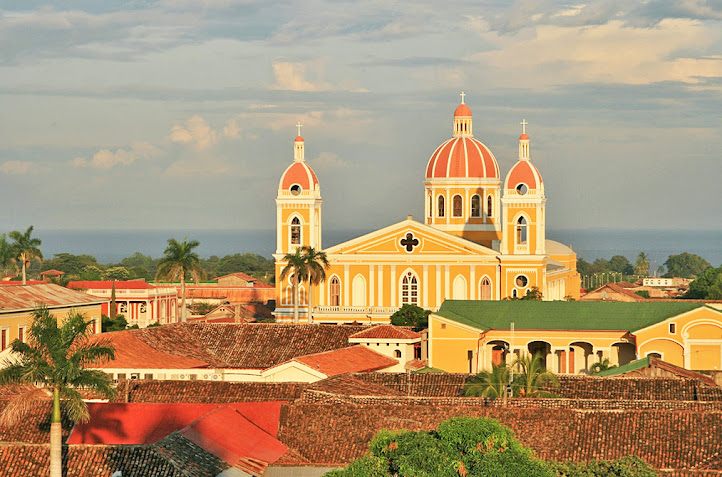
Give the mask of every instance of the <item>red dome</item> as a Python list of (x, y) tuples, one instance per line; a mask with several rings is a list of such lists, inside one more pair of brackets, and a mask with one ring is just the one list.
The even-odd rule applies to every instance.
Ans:
[(454, 117), (471, 117), (472, 115), (470, 108), (466, 105), (467, 104), (462, 103), (455, 109), (454, 113)]
[(457, 137), (444, 142), (432, 155), (427, 166), (426, 179), (439, 178), (500, 178), (498, 165), (491, 151), (482, 142), (470, 137)]
[(535, 166), (529, 160), (520, 160), (513, 166), (507, 175), (505, 183), (505, 189), (516, 189), (519, 184), (525, 184), (529, 190), (538, 190), (543, 189), (543, 181), (541, 175)]
[(279, 184), (279, 189), (284, 190), (290, 189), (294, 184), (298, 184), (303, 190), (313, 190), (319, 183), (317, 176), (311, 168), (304, 162), (297, 161), (290, 165), (282, 175)]
[(520, 135), (519, 140), (529, 140), (529, 136), (525, 133), (524, 133)]
[(302, 136), (298, 135), (295, 139), (294, 141), (297, 142), (304, 142), (304, 140)]

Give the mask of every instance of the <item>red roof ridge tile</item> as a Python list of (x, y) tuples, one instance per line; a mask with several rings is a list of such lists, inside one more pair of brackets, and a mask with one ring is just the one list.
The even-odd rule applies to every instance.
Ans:
[(363, 338), (384, 339), (419, 339), (423, 336), (421, 334), (404, 327), (401, 327), (389, 324), (382, 324), (373, 326), (366, 330), (361, 331), (350, 336), (349, 338), (354, 338), (359, 339)]

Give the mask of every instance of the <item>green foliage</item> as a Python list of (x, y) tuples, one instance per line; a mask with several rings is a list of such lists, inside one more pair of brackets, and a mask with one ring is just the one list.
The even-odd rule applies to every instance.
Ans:
[(493, 365), (491, 372), (487, 371), (481, 371), (475, 376), (469, 379), (464, 388), (464, 396), (489, 397), (504, 397), (508, 395), (507, 389), (510, 383), (510, 369), (505, 363), (498, 365)]
[(68, 253), (59, 253), (54, 255), (52, 259), (44, 261), (42, 267), (41, 271), (44, 271), (53, 269), (63, 271), (67, 275), (80, 276), (84, 268), (91, 266), (98, 267), (99, 265), (95, 257), (85, 254), (79, 255), (75, 255)]
[(104, 270), (97, 266), (89, 265), (82, 268), (79, 275), (79, 279), (85, 281), (96, 281), (101, 280), (104, 272)]
[(205, 315), (217, 307), (217, 305), (205, 302), (195, 302), (189, 306), (189, 308), (193, 314), (200, 315)]
[(161, 324), (157, 322), (153, 322), (153, 323), (148, 324), (146, 328), (149, 328), (162, 326)]
[(608, 358), (604, 358), (602, 361), (592, 364), (589, 370), (590, 375), (595, 375), (607, 370), (612, 369), (618, 367), (615, 365), (611, 365), (611, 364)]
[(668, 272), (663, 276), (671, 278), (675, 277), (688, 278), (693, 278), (701, 276), (706, 269), (711, 268), (710, 263), (702, 257), (697, 255), (685, 252), (678, 255), (670, 255), (664, 265)]
[(543, 363), (541, 354), (537, 353), (534, 356), (522, 355), (515, 360), (512, 366), (518, 370), (519, 374), (516, 376), (512, 385), (515, 395), (529, 397), (556, 397), (553, 393), (542, 389), (550, 385), (554, 388), (558, 388), (559, 384), (558, 379), (556, 375), (546, 370)]
[(18, 273), (18, 268), (15, 260), (14, 251), (5, 234), (1, 234), (0, 237), (0, 273), (4, 276)]
[(691, 282), (688, 292), (682, 297), (686, 299), (722, 299), (722, 265), (718, 268), (707, 268), (698, 278)]
[(168, 239), (168, 245), (164, 253), (164, 257), (159, 260), (156, 275), (156, 279), (172, 281), (180, 279), (183, 280), (190, 278), (197, 281), (205, 277), (205, 272), (201, 266), (199, 257), (193, 250), (201, 244), (196, 240), (187, 241), (187, 236), (182, 242), (178, 242), (175, 238)]
[(525, 296), (521, 298), (521, 300), (542, 301), (543, 297), (542, 293), (539, 289), (539, 288), (534, 286), (527, 290)]
[(135, 252), (132, 256), (124, 258), (119, 264), (130, 271), (133, 278), (143, 278), (150, 279), (156, 275), (159, 259), (154, 259), (139, 252)]
[(239, 272), (245, 273), (267, 282), (272, 282), (275, 269), (275, 261), (253, 253), (227, 255), (221, 258), (212, 255), (209, 259), (201, 259), (201, 263), (203, 267), (207, 272), (208, 276), (216, 277)]
[(635, 263), (634, 268), (635, 274), (642, 276), (648, 276), (649, 274), (650, 262), (648, 257), (645, 252), (640, 252), (637, 257)]
[(124, 267), (113, 267), (105, 270), (102, 274), (102, 279), (107, 280), (124, 281), (130, 279), (130, 274), (128, 270)]
[(534, 458), (533, 451), (519, 443), (508, 428), (493, 419), (462, 417), (441, 422), (437, 431), (400, 431), (396, 432), (381, 430), (371, 441), (368, 454), (354, 461), (345, 468), (327, 473), (326, 476), (338, 477), (363, 476), (418, 476), (451, 477), (465, 476), (496, 477), (515, 477), (523, 475), (539, 477), (552, 477), (553, 475), (544, 462)]
[(624, 275), (632, 275), (634, 272), (634, 267), (627, 258), (621, 255), (615, 255), (608, 261), (609, 270), (615, 272), (620, 273)]
[(128, 324), (123, 314), (119, 314), (115, 318), (111, 318), (105, 315), (101, 315), (101, 320), (102, 332), (107, 332), (125, 330)]
[(613, 460), (594, 460), (587, 462), (576, 462), (566, 461), (562, 462), (552, 461), (548, 463), (549, 467), (556, 476), (563, 477), (658, 477), (659, 475), (648, 463), (636, 456), (627, 456)]
[(9, 238), (13, 240), (11, 247), (15, 259), (19, 261), (22, 271), (22, 281), (24, 285), (26, 281), (26, 272), (27, 268), (33, 260), (37, 260), (38, 262), (42, 262), (43, 258), (42, 252), (40, 248), (42, 241), (36, 237), (32, 237), (33, 226), (31, 225), (24, 233), (19, 231), (12, 231), (8, 234)]
[(409, 326), (415, 329), (423, 329), (428, 327), (428, 317), (432, 311), (410, 304), (404, 304), (400, 309), (393, 314), (390, 318), (392, 324), (398, 326)]
[(648, 290), (637, 290), (639, 291), (634, 291), (634, 293), (644, 298), (648, 299), (650, 298), (650, 294)]

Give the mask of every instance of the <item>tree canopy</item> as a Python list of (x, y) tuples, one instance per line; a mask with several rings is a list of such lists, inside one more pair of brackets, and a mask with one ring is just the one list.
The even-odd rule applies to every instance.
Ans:
[(712, 299), (717, 300), (722, 299), (722, 265), (718, 268), (708, 268), (696, 279), (691, 282), (689, 289), (682, 298), (689, 299)]
[(695, 278), (701, 276), (706, 269), (711, 268), (711, 264), (701, 256), (685, 252), (677, 255), (670, 255), (664, 264), (668, 272), (663, 276), (671, 278), (675, 277), (688, 278)]
[(423, 329), (428, 327), (428, 317), (431, 311), (412, 304), (405, 304), (397, 311), (391, 315), (390, 319), (392, 324), (396, 326), (409, 326), (418, 329)]
[(42, 241), (36, 237), (32, 237), (33, 227), (31, 224), (25, 232), (15, 231), (9, 232), (9, 238), (13, 240), (11, 247), (14, 252), (15, 258), (20, 262), (22, 271), (22, 283), (26, 284), (26, 269), (33, 260), (43, 261), (43, 255), (41, 249)]

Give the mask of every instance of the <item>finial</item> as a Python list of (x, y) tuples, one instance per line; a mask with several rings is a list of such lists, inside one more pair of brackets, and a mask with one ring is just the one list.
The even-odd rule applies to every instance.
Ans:
[(527, 119), (523, 119), (521, 123), (520, 123), (522, 126), (522, 134), (526, 134), (526, 125), (529, 123), (525, 120)]
[(465, 104), (465, 96), (466, 96), (465, 92), (462, 91), (460, 94), (461, 98), (461, 104)]
[(302, 125), (300, 121), (296, 124), (296, 126), (298, 129), (298, 136), (301, 136), (301, 129)]

